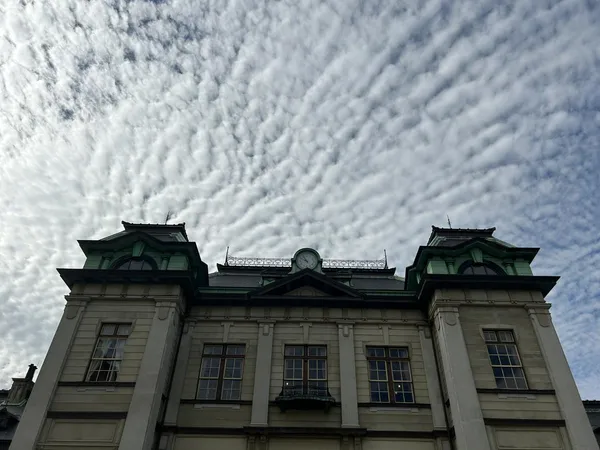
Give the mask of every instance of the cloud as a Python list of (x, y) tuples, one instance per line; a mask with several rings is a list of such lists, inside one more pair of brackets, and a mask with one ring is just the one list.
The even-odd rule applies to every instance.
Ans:
[(596, 231), (599, 217), (600, 101), (599, 7), (593, 2), (532, 0), (503, 5), (497, 2), (397, 1), (264, 2), (120, 1), (58, 2), (31, 0), (1, 7), (0, 16), (0, 204), (4, 220), (0, 229), (1, 333), (6, 344), (0, 351), (0, 381), (5, 385), (30, 362), (41, 363), (62, 311), (66, 289), (53, 268), (81, 266), (83, 259), (75, 240), (100, 238), (120, 230), (120, 220), (160, 222), (171, 209), (174, 221), (184, 221), (210, 267), (222, 259), (227, 244), (236, 255), (288, 256), (301, 246), (316, 246), (325, 257), (374, 259), (380, 257), (384, 248), (401, 273), (428, 236), (431, 224), (444, 225), (448, 213), (455, 227), (497, 226), (500, 238), (518, 245), (542, 247), (535, 265), (536, 273), (563, 276), (551, 297), (556, 325), (583, 397), (598, 397), (600, 280), (598, 273), (600, 242)]

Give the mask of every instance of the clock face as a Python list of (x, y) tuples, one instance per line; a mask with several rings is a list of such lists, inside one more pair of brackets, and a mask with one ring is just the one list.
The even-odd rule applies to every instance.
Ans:
[(296, 259), (296, 263), (299, 269), (315, 269), (318, 264), (318, 258), (313, 252), (309, 251), (305, 251), (297, 255)]

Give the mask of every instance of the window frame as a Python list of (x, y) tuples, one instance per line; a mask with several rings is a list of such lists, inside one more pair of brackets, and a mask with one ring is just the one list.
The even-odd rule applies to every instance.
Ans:
[[(102, 322), (97, 332), (96, 338), (84, 377), (84, 382), (89, 383), (116, 383), (120, 372), (125, 353), (125, 347), (133, 329), (133, 322)], [(121, 351), (120, 357), (114, 357), (110, 358), (102, 357), (96, 357), (95, 355), (102, 339), (116, 339), (114, 350), (119, 350), (119, 342), (124, 342), (120, 349)], [(113, 363), (118, 363), (119, 368), (114, 371), (114, 365), (111, 364), (111, 368), (107, 371), (105, 370), (100, 370), (101, 366), (93, 370), (94, 361), (107, 361)], [(100, 373), (108, 372), (109, 376), (104, 380), (98, 380), (98, 376), (92, 381), (92, 374), (96, 372)], [(104, 328), (114, 326), (114, 331), (111, 333), (103, 333)], [(120, 327), (129, 327), (127, 334), (119, 334)], [(112, 373), (114, 373), (114, 379), (109, 379)]]
[[(516, 334), (513, 329), (505, 328), (483, 328), (482, 331), (483, 338), (490, 365), (497, 389), (529, 390), (529, 384), (517, 343)], [(498, 387), (498, 379), (504, 380), (506, 385), (506, 380), (511, 378), (503, 375), (501, 379), (496, 376), (494, 369), (503, 369), (508, 368), (513, 369), (513, 374), (515, 368), (520, 369), (522, 376), (518, 378), (523, 378), (525, 384), (524, 387), (519, 387), (517, 382), (517, 377), (512, 377), (515, 381), (515, 387)], [(507, 346), (507, 354), (510, 363), (510, 356), (516, 356), (519, 364), (501, 364), (503, 363), (495, 364), (492, 360), (492, 355), (490, 352), (489, 345), (503, 345)], [(510, 333), (513, 341), (503, 341), (500, 337), (499, 333)], [(494, 333), (496, 337), (495, 341), (489, 340), (486, 333)], [(513, 346), (515, 353), (514, 355), (508, 354), (508, 346)], [(495, 353), (500, 357), (501, 353)]]
[[(284, 392), (289, 388), (286, 384), (286, 382), (296, 383), (300, 382), (303, 394), (305, 389), (309, 394), (311, 389), (311, 383), (317, 383), (316, 389), (318, 394), (323, 390), (323, 396), (328, 395), (329, 389), (328, 351), (327, 344), (284, 344), (283, 355), (283, 384), (282, 389)], [(286, 361), (291, 360), (302, 360), (302, 380), (297, 380), (286, 378)], [(325, 366), (324, 365), (325, 377), (322, 379), (310, 379), (310, 361), (312, 361), (324, 360)], [(303, 348), (303, 353), (301, 356), (295, 355), (286, 355), (288, 348), (295, 348)], [(324, 349), (324, 355), (310, 355), (309, 348), (319, 348)], [(324, 383), (324, 388), (319, 387), (319, 383)], [(316, 371), (320, 370), (317, 366)]]
[[(410, 346), (406, 345), (400, 345), (396, 346), (390, 345), (367, 345), (365, 348), (365, 355), (367, 362), (367, 378), (369, 386), (369, 395), (370, 403), (378, 404), (405, 405), (410, 405), (416, 403), (414, 388), (414, 380), (412, 373)], [(372, 380), (370, 362), (373, 361), (384, 361), (386, 369), (386, 379), (388, 402), (380, 401), (374, 401), (372, 395), (371, 383), (382, 383), (382, 380)], [(394, 383), (409, 383), (411, 388), (412, 402), (396, 401), (396, 392), (394, 388)], [(393, 362), (404, 362), (408, 364), (408, 372), (410, 376), (410, 380), (394, 381), (392, 365)], [(390, 351), (391, 349), (400, 351), (405, 350), (407, 357), (390, 357)], [(384, 349), (384, 356), (369, 356), (369, 349)], [(401, 391), (405, 394), (408, 391)]]
[[(245, 362), (247, 350), (247, 345), (243, 343), (204, 343), (202, 350), (200, 365), (197, 382), (195, 397), (196, 401), (216, 403), (214, 402), (229, 402), (236, 403), (240, 402), (242, 397), (243, 379), (245, 366)], [(202, 377), (202, 371), (205, 358), (219, 358), (219, 370), (217, 378), (216, 395), (214, 399), (200, 398), (200, 386), (202, 380), (215, 380), (215, 377)], [(235, 399), (223, 399), (223, 385), (225, 380), (233, 380), (240, 381), (239, 398)], [(242, 361), (240, 378), (225, 378), (225, 367), (227, 359), (241, 359)], [(239, 355), (235, 354), (231, 355), (227, 354), (228, 347), (243, 347), (243, 354)], [(222, 347), (221, 353), (206, 353), (207, 347)]]

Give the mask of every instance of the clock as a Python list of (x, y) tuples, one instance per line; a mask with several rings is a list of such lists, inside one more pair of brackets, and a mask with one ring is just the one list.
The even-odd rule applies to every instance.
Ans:
[(297, 267), (300, 269), (314, 269), (318, 266), (319, 260), (318, 255), (314, 252), (310, 250), (305, 250), (298, 253), (295, 258)]

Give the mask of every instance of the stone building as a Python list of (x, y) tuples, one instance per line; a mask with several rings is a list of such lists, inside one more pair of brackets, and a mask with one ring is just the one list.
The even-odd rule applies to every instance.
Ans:
[(533, 275), (530, 266), (538, 248), (518, 248), (493, 237), (494, 229), (433, 229), (427, 244), (420, 247), (402, 278), (383, 261), (347, 261), (324, 259), (315, 250), (305, 248), (286, 259), (229, 258), (210, 275), (195, 243), (188, 240), (184, 225), (149, 225), (125, 223), (123, 231), (103, 239), (78, 241), (87, 258), (82, 269), (58, 269), (70, 291), (61, 320), (14, 439), (12, 450), (53, 449), (187, 450), (198, 449), (249, 450), (489, 450), (526, 449), (599, 450), (544, 299), (559, 278)]
[(595, 436), (599, 445), (600, 443), (600, 400), (584, 400), (583, 403)]
[(13, 382), (10, 389), (0, 389), (0, 450), (8, 450), (18, 425), (26, 404), (34, 385), (33, 378), (36, 368), (33, 364), (30, 364), (27, 372), (25, 378), (13, 378)]

